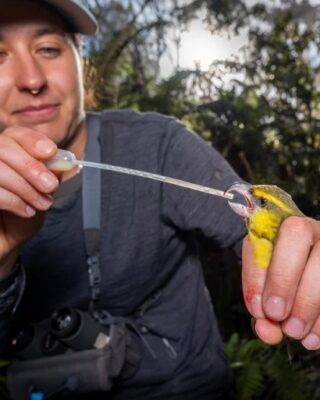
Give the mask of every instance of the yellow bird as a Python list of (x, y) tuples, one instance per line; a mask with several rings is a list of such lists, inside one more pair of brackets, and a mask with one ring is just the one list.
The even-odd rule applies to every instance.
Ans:
[(230, 208), (245, 219), (248, 231), (249, 240), (253, 243), (253, 248), (256, 265), (262, 268), (268, 268), (271, 259), (273, 247), (277, 238), (280, 225), (288, 216), (304, 216), (294, 202), (291, 196), (279, 187), (272, 185), (252, 185), (245, 183), (235, 183), (224, 192), (229, 193), (236, 192), (243, 196), (247, 204), (245, 205), (231, 201), (229, 201)]

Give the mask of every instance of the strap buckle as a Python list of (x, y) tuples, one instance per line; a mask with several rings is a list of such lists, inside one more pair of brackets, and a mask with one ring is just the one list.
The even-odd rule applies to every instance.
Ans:
[(87, 258), (88, 269), (89, 279), (89, 283), (91, 290), (91, 296), (93, 301), (97, 301), (101, 291), (100, 290), (101, 277), (100, 270), (100, 263), (99, 256), (97, 255), (92, 255)]

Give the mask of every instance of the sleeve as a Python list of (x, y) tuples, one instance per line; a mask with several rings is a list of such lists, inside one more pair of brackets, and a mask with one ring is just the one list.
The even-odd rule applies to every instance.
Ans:
[(19, 260), (16, 265), (13, 272), (6, 278), (0, 281), (0, 358), (4, 356), (7, 350), (8, 338), (10, 330), (12, 318), (17, 308), (23, 293), (25, 284), (25, 273), (24, 269)]
[[(164, 214), (168, 221), (173, 224), (179, 229), (186, 231), (198, 231), (207, 238), (213, 241), (217, 248), (234, 247), (239, 256), (242, 240), (246, 233), (244, 221), (232, 211), (225, 198), (215, 196), (169, 185), (164, 185), (163, 193)], [(164, 161), (162, 167), (163, 174), (184, 180), (222, 190), (228, 188), (231, 184), (242, 180), (235, 172), (224, 158), (211, 146), (201, 138), (178, 122), (174, 121), (169, 124), (170, 138), (166, 147)]]

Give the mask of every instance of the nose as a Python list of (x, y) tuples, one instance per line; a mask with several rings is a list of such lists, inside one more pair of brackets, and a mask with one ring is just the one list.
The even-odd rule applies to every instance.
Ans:
[(17, 59), (16, 82), (16, 85), (19, 90), (30, 93), (32, 91), (40, 91), (47, 85), (46, 75), (42, 65), (39, 62), (33, 55), (28, 52), (27, 51)]

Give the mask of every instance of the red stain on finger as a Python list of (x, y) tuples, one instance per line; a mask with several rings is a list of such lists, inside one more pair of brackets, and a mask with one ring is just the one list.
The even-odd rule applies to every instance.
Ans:
[(257, 290), (254, 288), (250, 288), (245, 292), (244, 297), (245, 303), (248, 308), (251, 308), (251, 305), (253, 297), (257, 294)]
[(265, 314), (262, 307), (261, 294), (256, 288), (249, 288), (244, 294), (244, 298), (245, 304), (247, 308), (251, 315), (255, 318), (265, 318)]

